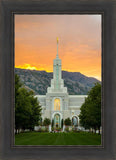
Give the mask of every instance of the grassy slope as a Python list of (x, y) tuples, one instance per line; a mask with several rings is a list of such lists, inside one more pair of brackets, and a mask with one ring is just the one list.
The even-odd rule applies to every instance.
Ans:
[(34, 132), (30, 132), (28, 133), (21, 133), (15, 136), (15, 145), (100, 145), (101, 143), (101, 136), (97, 134), (87, 133), (81, 132), (83, 133), (44, 133)]

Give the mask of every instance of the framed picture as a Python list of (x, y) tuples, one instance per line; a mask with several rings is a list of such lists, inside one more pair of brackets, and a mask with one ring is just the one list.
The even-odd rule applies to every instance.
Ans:
[[(14, 145), (40, 145), (65, 146), (69, 145), (71, 146), (92, 145), (103, 146), (102, 141), (102, 131), (101, 112), (103, 108), (101, 105), (101, 52), (102, 14), (79, 14), (69, 15), (63, 14), (42, 15), (14, 14), (15, 34), (15, 127), (15, 140)], [(31, 135), (32, 141), (29, 139)]]
[(1, 159), (24, 159), (28, 158), (35, 159), (93, 159), (115, 159), (115, 134), (116, 130), (115, 125), (115, 83), (115, 31), (115, 1), (108, 2), (104, 1), (100, 2), (84, 1), (77, 2), (71, 1), (54, 2), (50, 1), (28, 1), (28, 3), (20, 0), (16, 2), (12, 0), (10, 1), (4, 1), (0, 2), (1, 12), (0, 17), (1, 28), (0, 32), (1, 38), (1, 53), (0, 51), (1, 61), (1, 109), (0, 115), (1, 121)]

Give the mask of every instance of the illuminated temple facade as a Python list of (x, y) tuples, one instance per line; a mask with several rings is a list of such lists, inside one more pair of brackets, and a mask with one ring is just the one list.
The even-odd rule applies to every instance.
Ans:
[(73, 125), (75, 125), (79, 126), (79, 118), (80, 108), (83, 103), (84, 103), (86, 95), (69, 95), (67, 89), (67, 87), (64, 87), (64, 81), (62, 78), (62, 64), (58, 54), (58, 40), (57, 43), (57, 53), (56, 57), (53, 62), (53, 79), (51, 79), (51, 86), (47, 88), (47, 92), (46, 95), (36, 95), (36, 96), (42, 107), (42, 119), (43, 121), (46, 117), (47, 118), (51, 119), (51, 123), (54, 119), (54, 127), (61, 127), (62, 119), (64, 120), (67, 118), (69, 118), (74, 121), (72, 121)]

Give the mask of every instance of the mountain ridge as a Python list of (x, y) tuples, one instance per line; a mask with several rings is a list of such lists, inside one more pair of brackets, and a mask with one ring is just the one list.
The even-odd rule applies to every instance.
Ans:
[[(31, 89), (36, 93), (34, 94), (45, 95), (47, 91), (47, 87), (49, 87), (51, 82), (51, 80), (53, 77), (53, 72), (39, 71), (35, 70), (31, 70), (25, 69), (15, 68), (15, 73), (18, 74), (22, 82), (28, 89)], [(93, 77), (88, 77), (83, 74), (79, 72), (76, 72), (62, 71), (62, 77), (64, 80), (64, 86), (67, 87), (69, 95), (82, 95), (87, 94), (89, 90), (93, 87), (96, 82), (101, 83), (100, 81)]]

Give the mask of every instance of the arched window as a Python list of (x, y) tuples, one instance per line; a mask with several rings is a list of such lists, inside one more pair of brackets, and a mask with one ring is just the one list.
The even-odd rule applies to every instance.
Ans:
[(72, 125), (77, 126), (78, 126), (78, 118), (75, 116), (73, 116), (72, 119)]
[(54, 110), (59, 111), (60, 111), (60, 99), (58, 98), (57, 97), (54, 101)]

